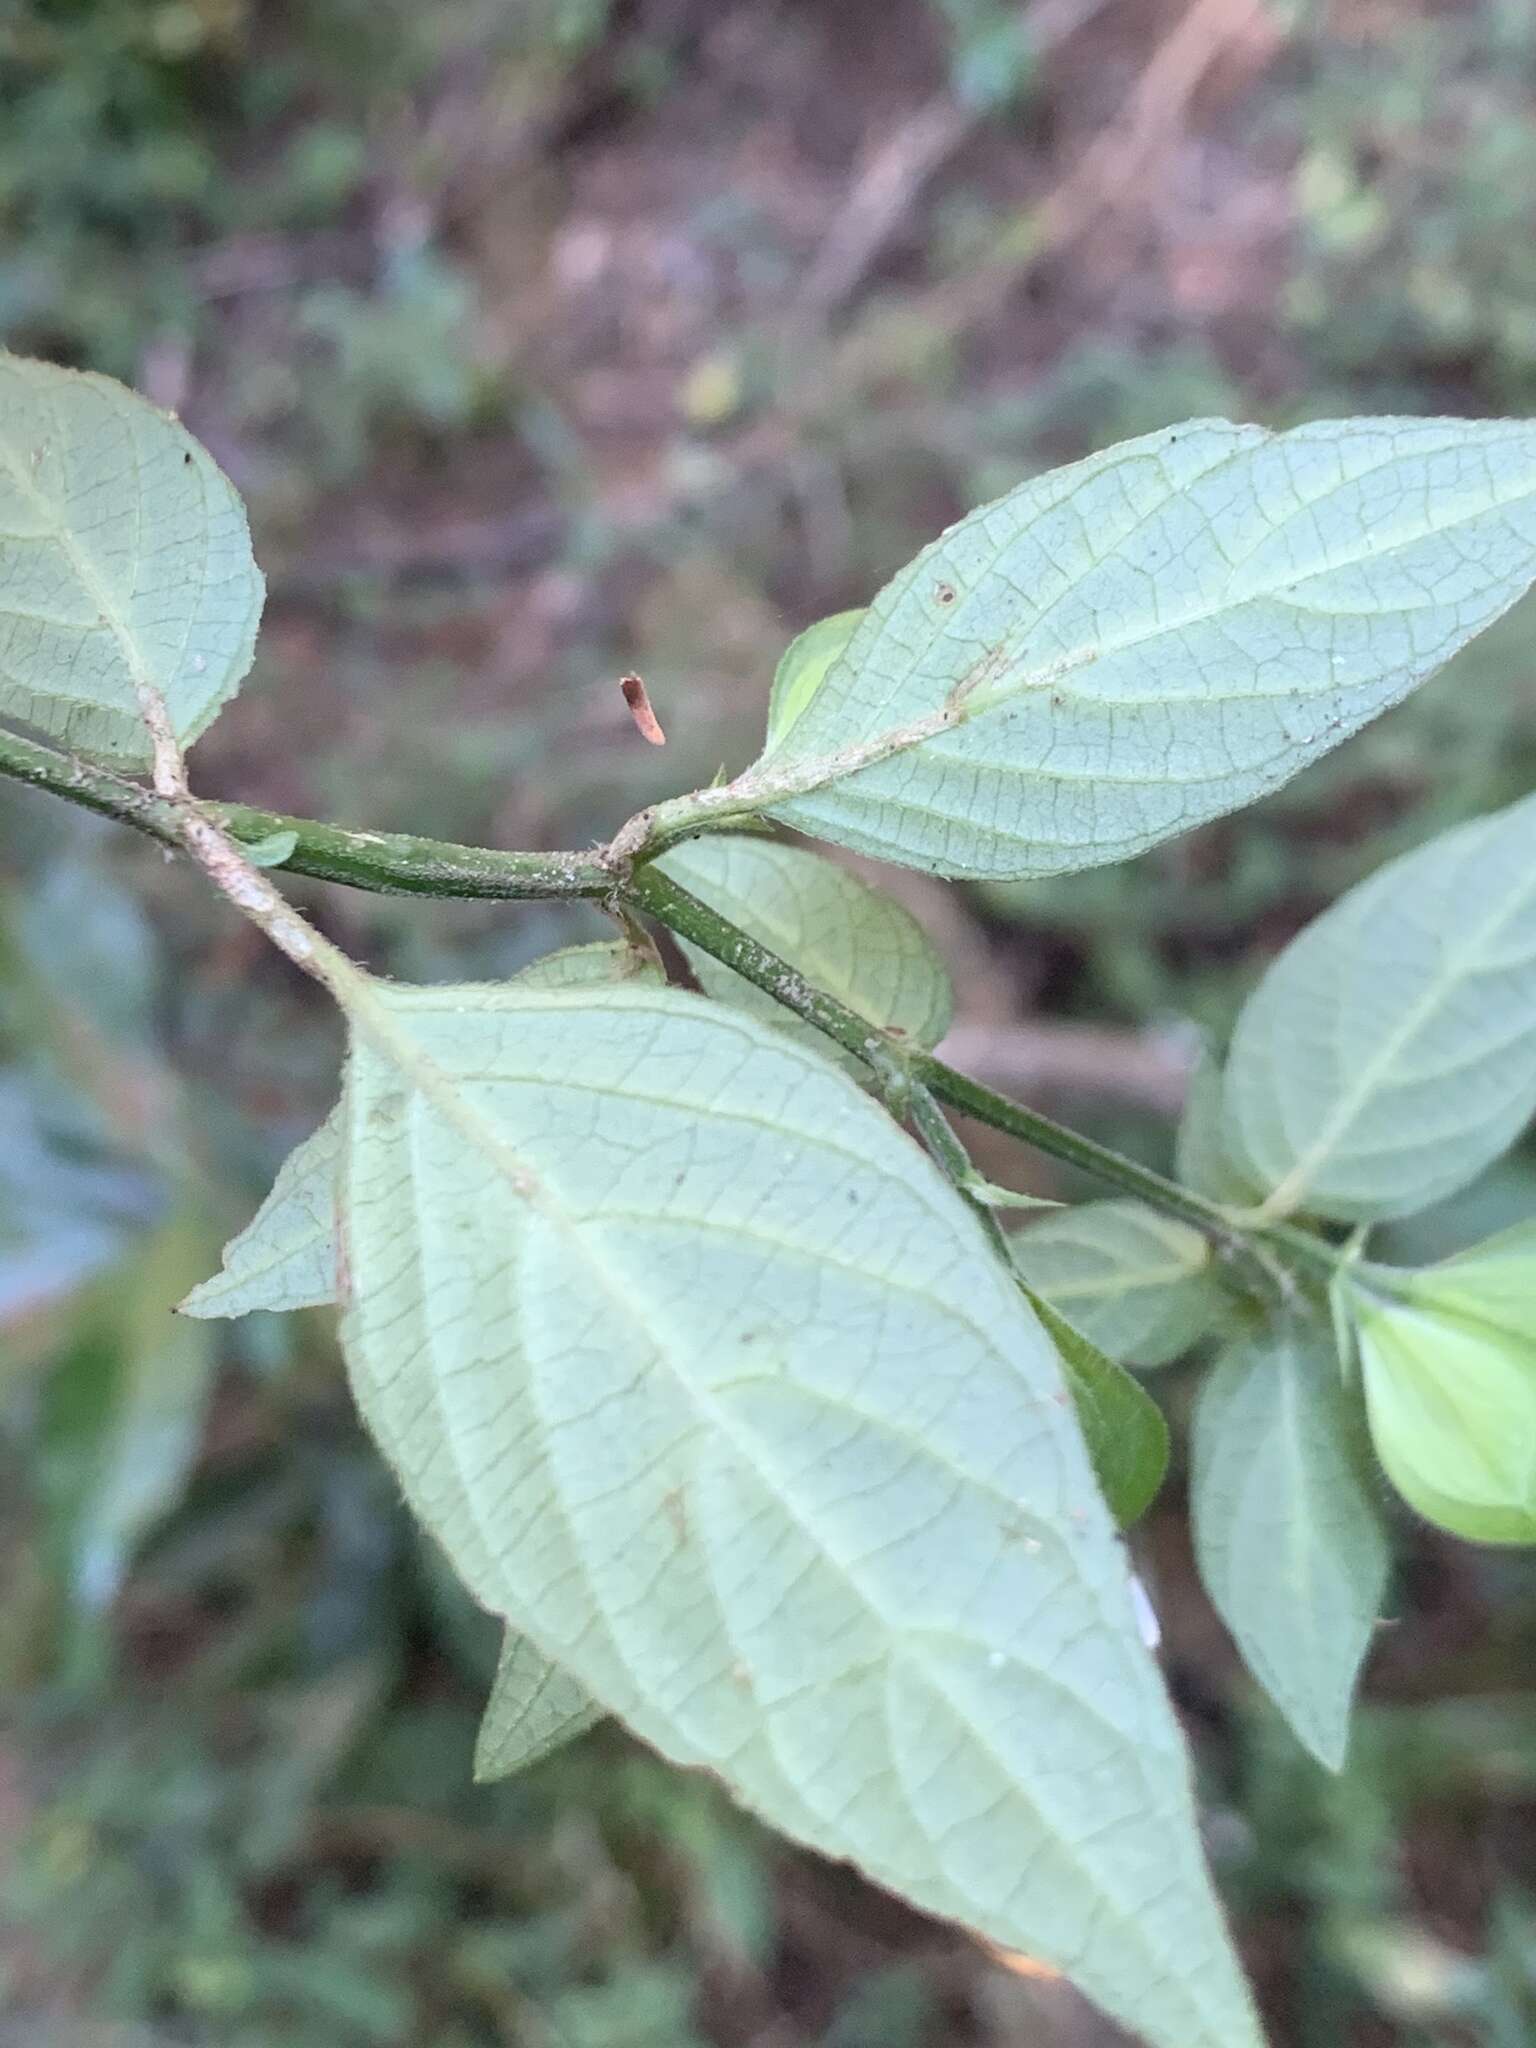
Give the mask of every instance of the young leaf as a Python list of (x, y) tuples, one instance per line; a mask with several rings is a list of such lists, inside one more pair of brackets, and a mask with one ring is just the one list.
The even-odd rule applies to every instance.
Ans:
[(509, 1628), (504, 1635), (497, 1671), (476, 1744), (473, 1772), (478, 1783), (506, 1778), (532, 1765), (597, 1724), (604, 1712), (572, 1677), (548, 1659), (530, 1640)]
[(220, 1272), (193, 1289), (180, 1306), (181, 1315), (204, 1319), (240, 1317), (256, 1310), (288, 1311), (335, 1302), (337, 1291), (336, 1222), (340, 1140), (339, 1107), (283, 1161), (271, 1190), (250, 1223), (225, 1248)]
[(360, 1406), (418, 1512), (478, 1596), (674, 1761), (710, 1767), (778, 1826), (936, 1911), (1053, 1960), (1158, 2048), (1253, 2048), (1260, 2037), (1202, 1866), (1179, 1735), (1138, 1630), (1123, 1556), (1091, 1474), (1052, 1347), (967, 1208), (913, 1143), (835, 1067), (745, 1015), (674, 990), (561, 993), (377, 985), (357, 1000), (347, 1080), (343, 1214), (350, 1282), (342, 1333)]
[[(236, 1318), (258, 1310), (284, 1312), (333, 1303), (337, 1298), (336, 1188), (340, 1149), (339, 1107), (284, 1161), (271, 1190), (250, 1223), (225, 1248), (220, 1272), (196, 1287), (180, 1305), (180, 1313), (196, 1318)], [(620, 942), (602, 941), (555, 951), (534, 961), (512, 978), (517, 985), (534, 988), (587, 987), (632, 978), (641, 982), (662, 983), (660, 965)]]
[(1162, 1412), (1138, 1382), (1032, 1289), (1028, 1297), (1058, 1352), (1099, 1485), (1119, 1525), (1127, 1526), (1145, 1512), (1159, 1491), (1169, 1463), (1169, 1434)]
[(1512, 1143), (1536, 1109), (1536, 796), (1498, 813), (1460, 826), (1384, 867), (1308, 926), (1273, 962), (1239, 1018), (1225, 1080), (1228, 1144), (1280, 1214), (1300, 1210), (1345, 1221), (1410, 1215), (1462, 1187)]
[(1167, 1364), (1208, 1332), (1225, 1297), (1212, 1272), (1210, 1245), (1198, 1232), (1133, 1200), (1088, 1202), (1059, 1211), (1018, 1233), (1011, 1241), (1014, 1259), (1027, 1282), (1114, 1360), (1149, 1367)]
[(1341, 1311), (1353, 1327), (1374, 1447), (1393, 1484), (1418, 1512), (1470, 1541), (1536, 1544), (1536, 1221), (1527, 1221), (1439, 1263), (1415, 1271), (1361, 1263), (1344, 1270), (1336, 1293)]
[(111, 380), (0, 354), (0, 716), (38, 728), (83, 756), (144, 767), (152, 757), (136, 691), (145, 682), (162, 694), (177, 737), (195, 740), (239, 685), (250, 664), (264, 594), (239, 496), (202, 447), (171, 417)]
[(766, 746), (770, 751), (796, 722), (843, 651), (865, 612), (856, 608), (819, 621), (800, 633), (790, 644), (777, 667), (771, 690), (767, 718)]
[(1199, 1567), (1205, 1586), (1249, 1666), (1303, 1744), (1330, 1770), (1343, 1768), (1353, 1690), (1378, 1616), (1388, 1564), (1385, 1537), (1362, 1471), (1357, 1431), (1325, 1329), (1298, 1321), (1238, 1340), (1221, 1357), (1202, 1388), (1193, 1431), (1192, 1515)]
[(955, 525), (880, 591), (837, 662), (745, 782), (757, 784), (774, 815), (819, 837), (944, 874), (1001, 880), (1043, 875), (1125, 858), (1266, 793), (1403, 696), (1520, 596), (1536, 574), (1536, 426), (1519, 422), (1389, 419), (1308, 424), (1280, 435), (1211, 420), (1153, 433), (1027, 483)]
[[(953, 1008), (948, 974), (920, 926), (901, 905), (816, 852), (758, 837), (715, 835), (676, 846), (657, 863), (673, 879), (779, 956), (811, 985), (832, 994), (875, 1026), (899, 1031), (913, 1044), (930, 1049), (947, 1031)], [(833, 1050), (818, 1031), (794, 1017), (774, 999), (700, 949), (685, 943), (683, 949), (703, 991), (790, 1031), (826, 1055)]]
[(563, 948), (537, 958), (511, 978), (520, 987), (543, 989), (575, 989), (631, 981), (643, 984), (664, 985), (665, 977), (657, 958), (621, 941), (607, 940)]

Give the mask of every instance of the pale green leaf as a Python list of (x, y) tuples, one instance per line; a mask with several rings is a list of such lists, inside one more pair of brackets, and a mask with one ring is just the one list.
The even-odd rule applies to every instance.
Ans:
[(0, 716), (38, 728), (84, 756), (143, 766), (151, 759), (137, 691), (146, 683), (162, 695), (178, 738), (195, 740), (234, 692), (250, 665), (263, 594), (240, 497), (201, 446), (170, 416), (111, 380), (0, 354)]
[(196, 1318), (239, 1317), (257, 1310), (288, 1311), (335, 1302), (337, 1291), (336, 1220), (340, 1143), (339, 1110), (335, 1111), (285, 1159), (270, 1191), (249, 1225), (226, 1246), (220, 1272), (193, 1289), (180, 1306), (181, 1314)]
[(240, 849), (249, 864), (261, 868), (274, 868), (283, 866), (292, 856), (298, 845), (298, 833), (291, 829), (281, 829), (253, 842), (245, 842)]
[(1191, 1347), (1214, 1323), (1226, 1297), (1213, 1275), (1209, 1242), (1202, 1234), (1135, 1201), (1116, 1200), (1080, 1204), (1056, 1213), (1018, 1233), (1011, 1241), (1015, 1261), (1027, 1282), (1114, 1360), (1149, 1367), (1165, 1364)]
[(846, 611), (814, 623), (792, 641), (779, 662), (771, 688), (767, 719), (767, 744), (771, 747), (782, 739), (807, 706), (847, 644), (864, 613), (862, 608)]
[(1343, 1768), (1354, 1689), (1378, 1616), (1389, 1561), (1385, 1538), (1363, 1471), (1356, 1421), (1345, 1394), (1327, 1331), (1322, 1325), (1297, 1323), (1243, 1338), (1227, 1349), (1204, 1383), (1193, 1427), (1192, 1517), (1200, 1572), (1208, 1592), (1253, 1672), (1302, 1742), (1330, 1769)]
[(1169, 1433), (1160, 1409), (1138, 1382), (1054, 1308), (1044, 1296), (1029, 1289), (1031, 1302), (1057, 1350), (1100, 1488), (1116, 1520), (1125, 1527), (1145, 1513), (1161, 1486), (1169, 1461)]
[(1536, 796), (1498, 813), (1462, 825), (1381, 869), (1312, 923), (1273, 961), (1239, 1019), (1226, 1074), (1227, 1143), (1278, 1214), (1301, 1210), (1345, 1221), (1409, 1215), (1465, 1185), (1515, 1140), (1536, 1109)]
[(511, 978), (517, 985), (529, 988), (556, 989), (591, 987), (626, 981), (661, 984), (665, 978), (657, 957), (618, 940), (594, 942), (563, 948), (537, 958)]
[(1536, 424), (1388, 418), (1307, 424), (1279, 435), (1213, 420), (1161, 431), (1030, 481), (954, 526), (881, 590), (831, 671), (741, 786), (789, 824), (864, 852), (951, 875), (996, 879), (1038, 876), (1121, 859), (1260, 797), (1403, 696), (1518, 598), (1536, 574)]
[(1214, 1201), (1243, 1211), (1259, 1203), (1263, 1191), (1242, 1173), (1232, 1158), (1227, 1134), (1224, 1078), (1219, 1064), (1208, 1055), (1201, 1058), (1191, 1074), (1185, 1104), (1176, 1135), (1175, 1175), (1184, 1186)]
[[(339, 1109), (289, 1155), (253, 1220), (225, 1248), (220, 1272), (194, 1289), (180, 1305), (180, 1313), (197, 1318), (236, 1318), (258, 1310), (281, 1312), (331, 1304), (337, 1299), (336, 1187), (340, 1150)], [(629, 979), (659, 984), (664, 978), (658, 961), (621, 942), (601, 941), (554, 951), (535, 960), (512, 978), (518, 985), (533, 988), (588, 987)]]
[(506, 1778), (532, 1765), (597, 1724), (604, 1713), (574, 1678), (550, 1661), (530, 1640), (509, 1627), (504, 1636), (497, 1671), (475, 1746), (474, 1774), (479, 1783)]
[[(946, 969), (919, 924), (901, 905), (818, 853), (761, 837), (716, 834), (678, 845), (657, 863), (667, 875), (786, 962), (807, 985), (832, 995), (879, 1028), (892, 1031), (927, 1050), (949, 1029), (953, 997)], [(788, 1030), (829, 1057), (838, 1055), (827, 1039), (770, 996), (701, 949), (683, 941), (685, 955), (704, 992)]]
[(674, 1761), (708, 1767), (780, 1827), (932, 1909), (1055, 1962), (1159, 2048), (1253, 2048), (1259, 2035), (1202, 1866), (1181, 1739), (1138, 1629), (1124, 1558), (1089, 1468), (1053, 1348), (970, 1212), (916, 1145), (838, 1069), (745, 1014), (667, 989), (561, 993), (374, 985), (356, 999), (345, 1099), (344, 1223), (350, 1280), (342, 1334), (360, 1405), (418, 1512), (479, 1598)]

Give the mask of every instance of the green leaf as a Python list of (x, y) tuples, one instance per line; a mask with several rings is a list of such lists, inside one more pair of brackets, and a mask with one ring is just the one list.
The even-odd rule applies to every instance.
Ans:
[[(285, 1312), (334, 1303), (337, 1298), (336, 1188), (340, 1153), (340, 1108), (289, 1155), (253, 1220), (225, 1247), (221, 1271), (195, 1288), (180, 1305), (180, 1313), (195, 1318), (236, 1318), (258, 1310)], [(621, 942), (603, 941), (559, 950), (538, 958), (512, 979), (517, 985), (532, 988), (575, 988), (610, 984), (620, 978), (660, 984), (664, 979), (658, 962)]]
[(192, 1290), (180, 1306), (180, 1314), (202, 1319), (243, 1316), (256, 1310), (287, 1311), (333, 1303), (337, 1296), (336, 1217), (340, 1143), (340, 1113), (338, 1108), (288, 1156), (253, 1220), (225, 1247), (221, 1271)]
[(1330, 1770), (1343, 1768), (1354, 1687), (1378, 1617), (1388, 1563), (1386, 1541), (1363, 1471), (1356, 1420), (1343, 1388), (1327, 1332), (1319, 1325), (1297, 1322), (1234, 1342), (1207, 1377), (1196, 1412), (1192, 1445), (1192, 1511), (1199, 1568), (1206, 1588), (1251, 1669), (1303, 1744)]
[(827, 677), (742, 783), (742, 792), (796, 827), (867, 853), (951, 875), (1000, 880), (1050, 874), (1122, 859), (1263, 795), (1398, 700), (1509, 607), (1536, 576), (1536, 426), (1520, 422), (1390, 419), (1306, 424), (1281, 435), (1213, 420), (1162, 430), (1031, 481), (955, 525), (882, 589)]
[(766, 739), (769, 749), (782, 739), (806, 707), (845, 648), (864, 613), (862, 608), (843, 612), (814, 623), (792, 641), (778, 664), (770, 693)]
[(550, 1661), (529, 1639), (510, 1629), (505, 1632), (496, 1675), (477, 1741), (473, 1771), (478, 1783), (506, 1778), (532, 1765), (597, 1724), (604, 1713), (574, 1678)]
[(1135, 1379), (1054, 1308), (1044, 1296), (1031, 1291), (1029, 1297), (1061, 1360), (1088, 1451), (1104, 1498), (1121, 1526), (1128, 1526), (1147, 1510), (1160, 1488), (1169, 1463), (1169, 1433), (1160, 1409)]
[(298, 846), (298, 833), (291, 829), (281, 829), (253, 842), (244, 842), (241, 849), (246, 860), (258, 868), (274, 868), (283, 866), (292, 856)]
[(1514, 1141), (1536, 1109), (1536, 796), (1498, 813), (1462, 825), (1381, 869), (1312, 923), (1274, 960), (1240, 1016), (1227, 1068), (1225, 1091), (1229, 1147), (1264, 1190), (1272, 1214), (1303, 1210), (1344, 1221), (1409, 1215), (1465, 1185)]
[(144, 767), (152, 758), (137, 693), (144, 683), (160, 692), (180, 741), (195, 740), (234, 692), (250, 666), (263, 594), (240, 497), (199, 444), (170, 416), (109, 379), (0, 354), (0, 715), (42, 730), (83, 756)]
[(1204, 1055), (1191, 1074), (1184, 1110), (1177, 1130), (1175, 1150), (1175, 1172), (1182, 1185), (1212, 1200), (1237, 1209), (1250, 1209), (1261, 1200), (1262, 1190), (1243, 1174), (1231, 1157), (1227, 1134), (1224, 1078), (1218, 1062)]
[(1536, 1222), (1528, 1220), (1440, 1263), (1414, 1271), (1359, 1262), (1344, 1269), (1334, 1293), (1338, 1311), (1353, 1326), (1375, 1450), (1394, 1485), (1418, 1512), (1469, 1541), (1536, 1544)]
[(627, 981), (663, 985), (665, 977), (657, 957), (621, 941), (608, 940), (568, 947), (543, 955), (520, 970), (511, 980), (518, 986), (541, 989), (568, 989), (592, 987)]
[(1149, 1367), (1165, 1364), (1183, 1353), (1211, 1328), (1224, 1304), (1225, 1294), (1213, 1275), (1210, 1246), (1204, 1235), (1133, 1200), (1083, 1203), (1058, 1212), (1018, 1233), (1012, 1240), (1013, 1257), (1026, 1281), (1114, 1360)]
[[(899, 904), (816, 852), (758, 837), (716, 834), (679, 845), (657, 863), (671, 878), (781, 958), (812, 986), (830, 994), (878, 1027), (900, 1033), (914, 1045), (931, 1049), (949, 1028), (953, 997), (946, 970), (917, 921)], [(839, 1056), (826, 1039), (759, 988), (686, 941), (682, 948), (704, 992), (787, 1030), (827, 1056)]]
[(671, 1759), (712, 1769), (775, 1824), (933, 1910), (1051, 1959), (1159, 2048), (1253, 2048), (1260, 2037), (1203, 1869), (1179, 1733), (1138, 1630), (1124, 1558), (1090, 1471), (1052, 1347), (973, 1216), (915, 1144), (839, 1070), (746, 1015), (670, 989), (560, 993), (373, 985), (356, 1000), (345, 1100), (344, 1224), (351, 1281), (342, 1334), (360, 1406), (416, 1509), (476, 1595)]

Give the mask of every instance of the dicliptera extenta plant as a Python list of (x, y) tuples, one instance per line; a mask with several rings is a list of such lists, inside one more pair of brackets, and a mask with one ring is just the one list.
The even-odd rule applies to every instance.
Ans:
[[(1394, 418), (1311, 424), (1280, 434), (1208, 420), (1149, 435), (1024, 484), (943, 534), (860, 611), (815, 625), (783, 657), (760, 757), (731, 781), (650, 807), (584, 852), (509, 852), (357, 831), (196, 798), (183, 755), (241, 683), (263, 596), (237, 493), (182, 426), (111, 381), (0, 358), (0, 769), (176, 847), (341, 1006), (350, 1039), (341, 1099), (185, 1309), (203, 1317), (335, 1302), (356, 1402), (414, 1511), (506, 1634), (478, 1766), (500, 1775), (611, 1714), (680, 1765), (707, 1767), (771, 1823), (919, 1904), (1056, 1965), (1153, 2048), (1254, 2048), (1262, 2032), (1205, 1869), (1183, 1742), (1140, 1628), (1120, 1533), (1158, 1490), (1168, 1447), (1160, 1412), (1136, 1376), (1200, 1344), (1213, 1354), (1192, 1431), (1193, 1515), (1202, 1576), (1261, 1687), (1322, 1762), (1342, 1766), (1351, 1698), (1384, 1593), (1389, 1498), (1477, 1542), (1536, 1541), (1536, 1225), (1418, 1273), (1374, 1261), (1368, 1232), (1464, 1185), (1518, 1137), (1536, 1105), (1536, 796), (1444, 835), (1356, 887), (1277, 957), (1242, 1013), (1225, 1065), (1198, 1077), (1170, 1180), (976, 1084), (934, 1054), (951, 1006), (943, 969), (904, 910), (779, 828), (945, 876), (1020, 879), (1120, 860), (1263, 795), (1400, 699), (1521, 596), (1536, 574), (1536, 425)], [(506, 984), (408, 987), (366, 974), (315, 931), (279, 891), (284, 873), (441, 897), (585, 897), (615, 914), (615, 942), (556, 953)], [(973, 1169), (946, 1112), (976, 1117), (1101, 1177), (1107, 1197), (1002, 1231), (1009, 1196)], [(698, 987), (669, 987), (647, 925), (674, 933)]]

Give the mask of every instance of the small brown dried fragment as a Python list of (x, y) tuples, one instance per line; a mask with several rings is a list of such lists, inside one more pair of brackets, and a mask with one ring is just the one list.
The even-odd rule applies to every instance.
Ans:
[(638, 675), (630, 674), (621, 678), (620, 688), (639, 732), (652, 745), (661, 746), (666, 744), (666, 736), (651, 704), (645, 684)]

